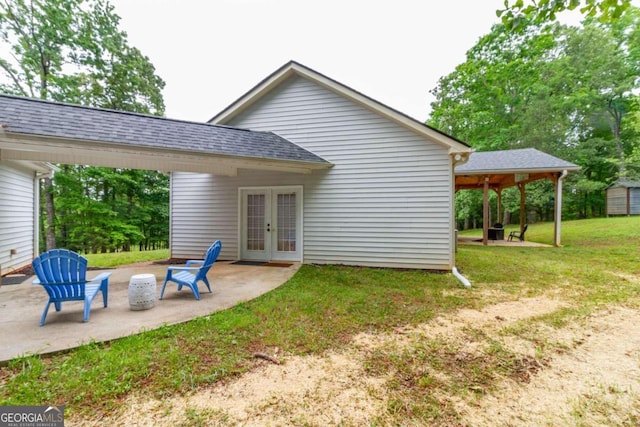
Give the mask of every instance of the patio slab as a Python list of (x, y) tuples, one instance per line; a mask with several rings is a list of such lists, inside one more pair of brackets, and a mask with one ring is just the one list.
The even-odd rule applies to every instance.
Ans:
[(164, 325), (180, 323), (231, 307), (241, 302), (250, 300), (278, 287), (289, 279), (301, 267), (298, 262), (288, 267), (276, 266), (257, 266), (235, 265), (230, 262), (217, 262), (208, 273), (212, 293), (207, 292), (205, 285), (200, 284), (201, 300), (197, 301), (188, 287), (178, 292), (176, 283), (168, 283), (163, 301), (157, 300), (153, 308), (140, 311), (132, 311), (129, 306), (128, 293), (129, 280), (132, 275), (149, 273), (156, 275), (157, 287), (156, 297), (159, 297), (167, 266), (151, 263), (144, 263), (111, 270), (90, 271), (87, 276), (92, 277), (103, 271), (113, 272), (109, 282), (108, 308), (103, 308), (101, 294), (94, 299), (88, 323), (82, 322), (83, 302), (67, 302), (62, 304), (62, 309), (59, 313), (51, 306), (44, 326), (40, 327), (39, 322), (47, 296), (43, 288), (31, 284), (32, 277), (17, 285), (1, 285), (0, 290), (0, 311), (2, 318), (0, 333), (0, 364), (21, 356), (36, 354), (44, 354), (73, 348), (91, 341), (106, 341), (157, 328)]
[[(504, 239), (502, 240), (488, 240), (488, 246), (497, 246), (520, 247), (554, 247), (551, 245), (528, 241), (523, 241), (515, 240), (509, 241)], [(458, 243), (464, 245), (483, 245), (482, 240), (482, 236), (458, 236)]]

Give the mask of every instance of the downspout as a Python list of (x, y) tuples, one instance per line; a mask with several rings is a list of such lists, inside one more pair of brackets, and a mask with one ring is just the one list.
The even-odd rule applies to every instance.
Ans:
[(556, 204), (554, 238), (554, 246), (558, 247), (560, 246), (561, 234), (562, 208), (562, 195), (563, 179), (568, 175), (568, 171), (565, 168), (560, 175), (557, 180), (556, 189), (556, 196), (555, 200)]
[[(464, 153), (467, 155), (462, 155), (458, 153), (453, 156), (453, 170), (454, 192), (453, 196), (455, 197), (455, 167), (460, 164), (463, 164), (467, 162), (471, 153)], [(469, 280), (460, 273), (455, 265), (452, 268), (452, 273), (462, 284), (466, 288), (470, 288), (471, 284)], [(457, 239), (457, 231), (454, 235), (454, 239)], [(454, 223), (455, 221), (455, 213), (454, 215)], [(457, 248), (457, 240), (455, 244)]]
[(464, 287), (469, 288), (472, 286), (469, 280), (461, 274), (459, 272), (455, 266), (451, 269), (453, 274), (462, 284)]

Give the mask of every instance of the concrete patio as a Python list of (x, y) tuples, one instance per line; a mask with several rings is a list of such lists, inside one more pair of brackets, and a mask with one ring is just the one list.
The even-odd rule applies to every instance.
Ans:
[[(501, 240), (488, 240), (488, 246), (496, 246), (519, 247), (554, 247), (551, 245), (528, 241), (520, 241), (517, 239), (510, 241), (503, 239)], [(463, 245), (471, 245), (482, 246), (482, 236), (458, 236), (458, 244)]]
[(208, 275), (213, 293), (207, 292), (205, 285), (200, 286), (201, 300), (196, 301), (190, 289), (184, 288), (178, 293), (176, 283), (168, 283), (163, 301), (157, 300), (153, 308), (141, 311), (132, 311), (129, 306), (128, 293), (129, 280), (132, 275), (147, 273), (156, 275), (158, 298), (168, 266), (151, 263), (144, 263), (111, 270), (90, 271), (87, 277), (93, 277), (103, 271), (113, 272), (109, 282), (108, 308), (103, 308), (101, 294), (93, 302), (88, 323), (82, 323), (83, 302), (64, 302), (59, 313), (51, 306), (44, 326), (39, 327), (39, 320), (48, 297), (43, 288), (31, 284), (32, 276), (15, 285), (1, 285), (0, 290), (0, 312), (2, 316), (2, 327), (0, 331), (0, 364), (21, 356), (55, 352), (72, 348), (91, 341), (106, 341), (171, 324), (179, 323), (231, 307), (243, 301), (250, 300), (276, 288), (290, 278), (298, 269), (300, 265), (296, 263), (288, 267), (276, 266), (257, 266), (235, 265), (228, 262), (216, 262)]

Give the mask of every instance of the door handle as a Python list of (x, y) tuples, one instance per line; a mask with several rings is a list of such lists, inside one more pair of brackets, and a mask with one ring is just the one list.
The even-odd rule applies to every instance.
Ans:
[(270, 224), (267, 224), (267, 230), (265, 231), (270, 232)]

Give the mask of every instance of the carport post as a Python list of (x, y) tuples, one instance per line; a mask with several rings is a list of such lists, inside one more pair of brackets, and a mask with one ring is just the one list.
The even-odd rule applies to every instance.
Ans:
[(524, 225), (526, 221), (526, 211), (525, 213), (526, 205), (526, 199), (525, 184), (523, 183), (519, 183), (518, 186), (520, 193), (520, 233), (522, 233), (524, 228)]
[(483, 196), (483, 245), (488, 245), (488, 239), (489, 217), (489, 199), (488, 195), (489, 185), (489, 177), (485, 175), (484, 179)]
[(561, 228), (562, 206), (562, 194), (563, 180), (565, 176), (569, 173), (565, 170), (559, 174), (554, 180), (555, 188), (555, 194), (554, 229), (554, 246), (559, 247), (561, 242)]

